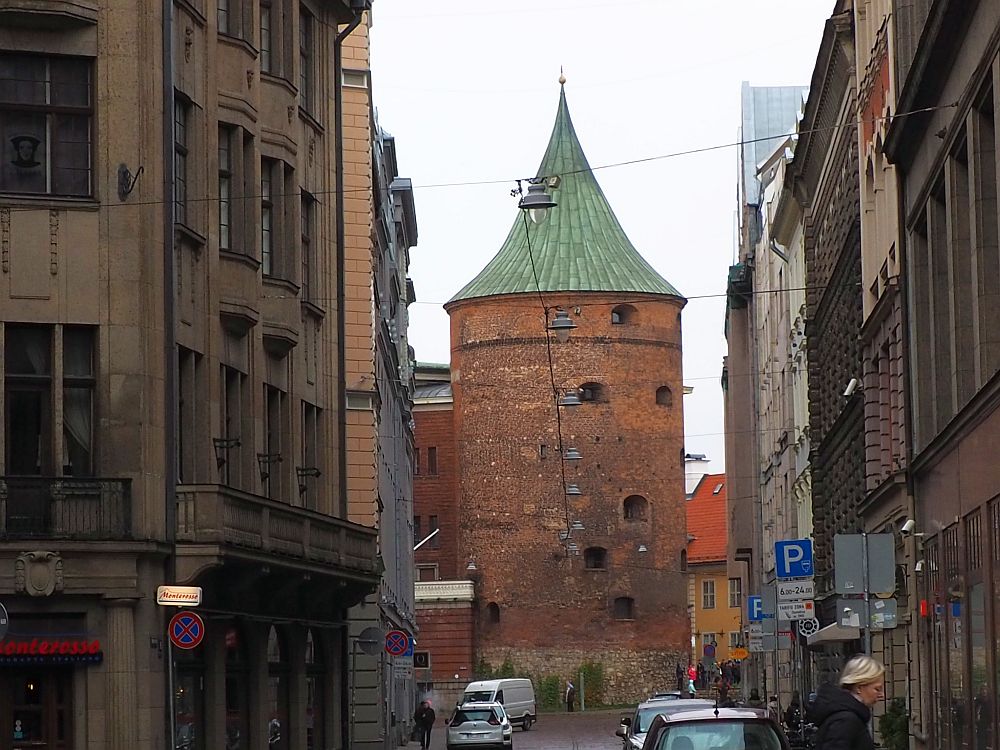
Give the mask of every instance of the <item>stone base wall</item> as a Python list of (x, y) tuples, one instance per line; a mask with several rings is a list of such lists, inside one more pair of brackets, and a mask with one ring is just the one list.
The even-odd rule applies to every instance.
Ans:
[(567, 679), (572, 679), (578, 691), (577, 700), (579, 705), (579, 676), (577, 672), (582, 664), (590, 662), (603, 666), (603, 705), (633, 704), (648, 698), (655, 691), (676, 689), (675, 669), (677, 664), (686, 667), (690, 656), (682, 650), (674, 652), (618, 649), (613, 647), (596, 648), (592, 650), (576, 648), (560, 649), (556, 648), (526, 649), (512, 648), (494, 649), (480, 648), (480, 657), (495, 669), (508, 660), (514, 665), (518, 676), (531, 676), (537, 679), (552, 676), (558, 677), (563, 688)]

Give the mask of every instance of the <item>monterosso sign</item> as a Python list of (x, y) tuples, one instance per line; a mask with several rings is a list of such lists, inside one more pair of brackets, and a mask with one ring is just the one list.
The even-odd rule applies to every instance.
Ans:
[(167, 606), (179, 606), (192, 607), (200, 605), (202, 601), (202, 589), (199, 587), (181, 586), (160, 586), (157, 590), (157, 604)]

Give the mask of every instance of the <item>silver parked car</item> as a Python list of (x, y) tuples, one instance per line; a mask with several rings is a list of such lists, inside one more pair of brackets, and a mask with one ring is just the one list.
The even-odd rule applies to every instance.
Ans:
[(641, 750), (648, 730), (654, 718), (659, 715), (714, 706), (714, 702), (706, 699), (686, 699), (670, 697), (652, 699), (640, 704), (631, 717), (624, 716), (616, 733), (623, 741), (623, 750)]
[(446, 740), (448, 750), (463, 750), (473, 748), (495, 748), (499, 750), (512, 750), (512, 727), (503, 706), (498, 702), (482, 703), (463, 703), (448, 721)]

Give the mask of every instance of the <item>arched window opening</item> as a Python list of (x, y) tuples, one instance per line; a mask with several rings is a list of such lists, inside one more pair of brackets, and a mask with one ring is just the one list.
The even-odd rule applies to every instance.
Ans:
[(500, 606), (495, 602), (490, 602), (487, 607), (487, 622), (491, 625), (497, 625), (500, 621)]
[(614, 600), (613, 612), (615, 620), (634, 620), (634, 599), (630, 597), (619, 597)]
[(602, 547), (588, 547), (584, 552), (585, 568), (589, 570), (607, 570), (607, 550)]
[(225, 717), (226, 747), (239, 748), (247, 748), (249, 740), (249, 663), (246, 652), (246, 646), (242, 630), (234, 623), (225, 632), (224, 641), (226, 653), (225, 662), (225, 696), (226, 710)]
[(668, 408), (673, 406), (673, 397), (671, 389), (666, 385), (659, 387), (656, 391), (656, 401), (657, 405), (668, 407)]
[(611, 316), (611, 321), (613, 325), (623, 325), (635, 323), (637, 316), (637, 312), (636, 308), (630, 305), (619, 305), (612, 309)]
[(268, 672), (268, 750), (286, 750), (289, 746), (289, 729), (288, 720), (290, 712), (289, 699), (289, 662), (284, 640), (273, 625), (269, 630), (267, 646)]
[(594, 382), (587, 382), (580, 386), (579, 392), (581, 401), (586, 402), (602, 402), (606, 401), (606, 393), (604, 388), (600, 383)]
[(687, 556), (687, 550), (681, 550), (680, 555), (680, 571), (687, 571), (688, 567)]
[(644, 497), (637, 495), (633, 495), (626, 498), (623, 505), (625, 520), (634, 521), (645, 520), (647, 511), (647, 501)]
[(306, 750), (320, 750), (325, 747), (324, 738), (324, 730), (325, 716), (323, 711), (324, 703), (324, 694), (323, 690), (325, 670), (325, 661), (321, 645), (311, 629), (307, 632), (305, 656), (306, 678)]

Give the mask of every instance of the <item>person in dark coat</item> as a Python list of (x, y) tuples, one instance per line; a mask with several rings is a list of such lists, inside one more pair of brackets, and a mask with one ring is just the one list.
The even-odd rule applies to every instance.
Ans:
[(567, 681), (567, 685), (564, 697), (566, 706), (568, 712), (573, 712), (576, 698), (576, 691), (575, 687), (571, 681)]
[(876, 660), (869, 656), (862, 655), (852, 658), (845, 666), (840, 677), (839, 686), (825, 685), (820, 687), (810, 713), (810, 719), (819, 726), (814, 743), (817, 750), (874, 750), (875, 745), (868, 726), (871, 719), (871, 708), (883, 697), (885, 668)]
[(418, 737), (420, 741), (422, 750), (428, 750), (430, 746), (431, 736), (431, 731), (436, 719), (436, 715), (428, 701), (422, 701), (419, 706), (414, 715), (414, 720), (418, 730)]

